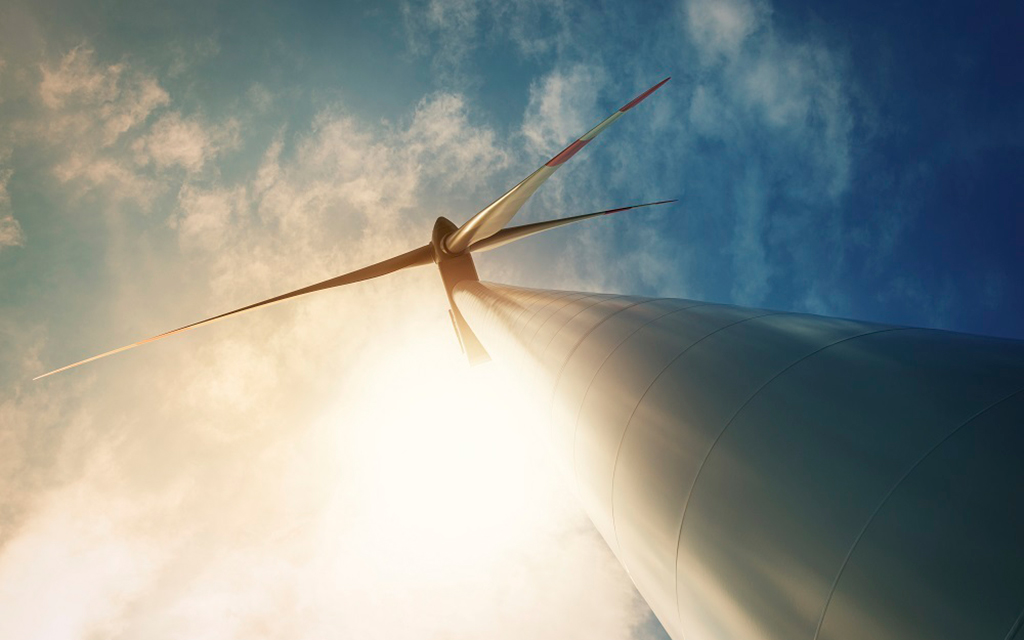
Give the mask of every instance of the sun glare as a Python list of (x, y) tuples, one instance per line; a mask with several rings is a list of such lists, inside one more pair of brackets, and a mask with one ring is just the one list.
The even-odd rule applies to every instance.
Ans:
[(345, 457), (352, 465), (339, 476), (339, 488), (357, 508), (343, 516), (351, 519), (342, 527), (359, 538), (359, 544), (378, 570), (436, 580), (439, 574), (461, 581), (490, 570), (510, 552), (524, 547), (558, 512), (558, 500), (566, 494), (560, 477), (554, 472), (536, 430), (536, 413), (510, 386), (501, 368), (491, 363), (470, 368), (452, 340), (425, 340), (421, 337), (401, 342), (363, 369), (356, 401), (338, 409), (333, 419), (345, 433), (337, 442), (347, 449)]

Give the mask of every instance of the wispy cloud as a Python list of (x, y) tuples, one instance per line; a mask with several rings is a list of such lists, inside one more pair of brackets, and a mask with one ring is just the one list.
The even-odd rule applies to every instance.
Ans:
[(150, 128), (147, 133), (134, 141), (132, 145), (136, 161), (143, 165), (152, 164), (161, 169), (178, 166), (190, 172), (200, 171), (210, 159), (225, 149), (237, 144), (237, 123), (230, 122), (214, 128), (195, 117), (185, 118), (180, 112), (174, 111), (161, 116)]
[(178, 231), (182, 243), (189, 246), (197, 245), (209, 251), (217, 251), (228, 244), (226, 235), (239, 226), (239, 219), (249, 208), (246, 190), (240, 187), (229, 188), (217, 187), (204, 189), (191, 184), (184, 184), (177, 197), (181, 214), (170, 222)]
[(543, 77), (531, 86), (529, 103), (523, 118), (522, 131), (528, 143), (528, 150), (540, 158), (545, 159), (585, 133), (589, 128), (608, 115), (597, 108), (599, 96), (603, 95), (608, 76), (602, 67), (577, 64), (563, 68), (558, 68)]
[(87, 135), (98, 129), (101, 146), (110, 146), (123, 134), (141, 123), (156, 109), (167, 104), (169, 97), (152, 76), (130, 71), (127, 63), (104, 65), (97, 64), (94, 51), (81, 45), (66, 54), (56, 66), (43, 65), (39, 94), (44, 106), (55, 113), (47, 121), (52, 136)]
[(20, 225), (13, 215), (10, 196), (7, 186), (12, 174), (12, 170), (0, 170), (0, 250), (6, 247), (24, 246), (25, 238)]
[(216, 56), (220, 51), (220, 44), (214, 36), (206, 36), (190, 42), (179, 42), (170, 47), (173, 57), (167, 72), (168, 78), (175, 78), (181, 76), (191, 70), (198, 64)]
[[(738, 303), (762, 304), (772, 292), (773, 265), (785, 261), (786, 278), (813, 268), (819, 282), (840, 267), (844, 221), (836, 215), (822, 215), (822, 211), (838, 212), (851, 180), (851, 141), (855, 91), (845, 74), (845, 58), (820, 41), (790, 36), (774, 24), (771, 4), (745, 0), (687, 0), (683, 21), (701, 65), (689, 104), (688, 119), (699, 138), (717, 141), (744, 154), (735, 158), (739, 188), (733, 191), (735, 230), (731, 250), (735, 272), (733, 296)], [(794, 239), (814, 228), (835, 261), (826, 269), (820, 268), (820, 246), (808, 247)]]
[[(461, 86), (479, 83), (480, 69), (472, 63), (472, 56), (500, 41), (505, 43), (520, 57), (530, 60), (543, 60), (548, 64), (558, 61), (568, 51), (570, 57), (578, 56), (581, 51), (599, 54), (582, 25), (590, 26), (593, 20), (576, 2), (544, 2), (536, 0), (487, 1), (457, 0), (409, 0), (403, 3), (403, 18), (407, 48), (415, 55), (429, 58), (436, 83), (442, 87)], [(600, 13), (602, 20), (613, 21), (618, 17), (615, 8), (607, 7)]]
[(17, 220), (10, 214), (0, 215), (0, 250), (4, 247), (23, 246), (25, 242), (25, 237)]
[(37, 94), (43, 108), (41, 117), (17, 124), (24, 142), (40, 143), (56, 151), (62, 159), (53, 165), (53, 172), (61, 181), (74, 184), (80, 195), (96, 189), (104, 189), (120, 200), (131, 200), (148, 206), (161, 191), (161, 185), (150, 176), (139, 174), (117, 144), (124, 137), (138, 135), (150, 114), (167, 104), (170, 98), (153, 76), (133, 70), (128, 63), (99, 64), (92, 48), (82, 45), (65, 54), (56, 64), (40, 64), (41, 77)]
[(399, 135), (405, 139), (411, 152), (422, 159), (419, 164), (424, 167), (427, 176), (443, 180), (446, 188), (461, 188), (472, 179), (488, 182), (495, 173), (509, 165), (509, 153), (497, 140), (493, 129), (471, 125), (468, 116), (468, 107), (462, 95), (447, 93), (438, 93), (425, 98), (418, 104), (408, 132)]
[(715, 63), (722, 59), (730, 60), (738, 56), (747, 39), (762, 27), (764, 22), (770, 15), (770, 7), (768, 3), (757, 0), (689, 0), (684, 4), (688, 22), (689, 32), (706, 63)]

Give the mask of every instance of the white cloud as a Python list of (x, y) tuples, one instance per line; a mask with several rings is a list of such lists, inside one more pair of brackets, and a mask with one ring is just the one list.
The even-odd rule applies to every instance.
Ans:
[(178, 230), (182, 242), (190, 246), (197, 245), (209, 250), (216, 250), (224, 245), (225, 237), (238, 223), (237, 218), (245, 213), (249, 206), (244, 188), (218, 188), (201, 189), (186, 183), (179, 192), (178, 203), (182, 214), (178, 218), (172, 219), (172, 223)]
[(143, 165), (152, 164), (161, 169), (178, 166), (192, 173), (201, 170), (209, 160), (227, 148), (237, 145), (237, 124), (232, 122), (214, 128), (195, 117), (185, 118), (180, 112), (174, 111), (163, 116), (150, 127), (147, 133), (133, 142), (132, 148), (136, 155), (136, 161)]
[(120, 142), (145, 132), (151, 115), (169, 103), (170, 97), (153, 75), (139, 71), (124, 61), (114, 64), (100, 64), (92, 48), (83, 45), (71, 50), (56, 63), (39, 65), (41, 76), (37, 94), (44, 109), (40, 117), (16, 124), (24, 143), (42, 143), (60, 158), (53, 166), (54, 175), (74, 189), (77, 197), (99, 190), (111, 195), (114, 201), (133, 201), (147, 209), (168, 187), (156, 177), (139, 172), (130, 156), (123, 153)]
[(25, 241), (25, 237), (20, 225), (12, 214), (0, 214), (0, 249), (5, 247), (24, 246)]
[(55, 112), (49, 120), (50, 136), (56, 138), (71, 136), (82, 137), (97, 129), (99, 134), (99, 143), (103, 146), (110, 146), (123, 134), (143, 122), (156, 109), (169, 103), (169, 96), (153, 77), (130, 70), (125, 62), (103, 66), (97, 63), (95, 53), (92, 49), (80, 46), (67, 53), (55, 67), (46, 65), (41, 66), (42, 79), (38, 93), (45, 107)]
[(485, 180), (509, 163), (509, 154), (497, 145), (493, 130), (473, 126), (469, 123), (465, 101), (460, 95), (441, 93), (426, 98), (418, 104), (412, 123), (403, 137), (407, 139), (413, 153), (422, 158), (425, 175), (442, 179), (448, 188), (470, 182), (473, 178)]
[[(575, 58), (588, 59), (595, 49), (581, 28), (580, 14), (585, 11), (571, 2), (547, 2), (540, 0), (409, 0), (401, 5), (407, 48), (414, 54), (430, 58), (434, 78), (441, 87), (464, 86), (479, 82), (479, 77), (474, 72), (471, 57), (492, 42), (499, 41), (507, 42), (519, 56), (529, 59), (542, 60), (545, 65), (556, 62), (561, 53), (568, 51), (586, 54)], [(616, 7), (609, 6), (588, 16), (587, 24), (593, 24), (595, 17), (609, 24), (618, 18)]]
[[(268, 248), (284, 239), (327, 251), (327, 238), (353, 238), (362, 234), (367, 245), (393, 238), (386, 246), (399, 250), (411, 248), (413, 242), (427, 239), (409, 235), (408, 224), (425, 233), (431, 218), (416, 203), (453, 193), (462, 194), (485, 188), (490, 178), (508, 165), (508, 152), (497, 144), (493, 130), (471, 124), (463, 98), (452, 94), (434, 94), (419, 102), (408, 123), (385, 126), (362, 124), (340, 110), (328, 109), (317, 115), (311, 131), (295, 136), (292, 155), (283, 158), (284, 136), (282, 131), (268, 147), (252, 181), (244, 187), (252, 214), (238, 214), (237, 224), (249, 234), (247, 242), (258, 240)], [(205, 192), (220, 193), (217, 187), (195, 185), (186, 190), (191, 200)], [(361, 260), (375, 260), (385, 256), (368, 253), (357, 256)], [(209, 211), (223, 211), (224, 207), (211, 205)], [(190, 211), (201, 209), (190, 205)]]
[(20, 225), (12, 214), (10, 197), (7, 187), (12, 174), (12, 170), (0, 170), (0, 251), (5, 247), (24, 246), (25, 237)]
[[(772, 28), (770, 6), (722, 0), (688, 0), (686, 4), (689, 20), (687, 24), (699, 53), (704, 57), (705, 70), (692, 95), (689, 113), (691, 124), (701, 133), (737, 144), (757, 130), (766, 127), (796, 147), (798, 161), (809, 160), (815, 184), (831, 198), (839, 197), (849, 187), (849, 149), (852, 124), (850, 87), (844, 85), (843, 61), (822, 43), (789, 39)], [(713, 57), (724, 50), (722, 42), (728, 42), (730, 55), (726, 61)]]
[[(732, 176), (727, 180), (736, 195), (731, 208), (735, 225), (731, 250), (735, 272), (734, 300), (757, 306), (771, 294), (771, 276), (780, 259), (787, 261), (783, 269), (801, 274), (814, 272), (818, 280), (827, 279), (842, 259), (842, 251), (826, 249), (834, 260), (826, 270), (820, 263), (820, 251), (829, 243), (841, 244), (843, 220), (827, 213), (837, 208), (849, 189), (851, 177), (851, 138), (853, 127), (853, 90), (846, 81), (844, 57), (813, 37), (793, 38), (775, 26), (769, 3), (740, 0), (685, 0), (686, 27), (701, 63), (697, 84), (689, 100), (688, 119), (693, 132), (744, 154), (730, 159)], [(822, 296), (806, 294), (804, 301), (821, 311)], [(796, 239), (814, 233), (820, 241), (812, 248)]]
[[(638, 78), (649, 64), (686, 70), (656, 98), (645, 104), (647, 121), (629, 123), (637, 142), (618, 140), (612, 149), (586, 152), (573, 161), (577, 174), (559, 173), (522, 214), (528, 218), (540, 207), (548, 211), (586, 211), (589, 201), (602, 206), (601, 194), (637, 191), (656, 193), (660, 182), (687, 186), (698, 199), (687, 214), (695, 223), (674, 223), (693, 231), (720, 232), (732, 244), (717, 249), (733, 257), (734, 294), (749, 304), (761, 304), (775, 292), (773, 282), (798, 281), (788, 272), (815, 273), (825, 282), (842, 268), (843, 253), (835, 247), (847, 225), (839, 213), (850, 189), (857, 88), (851, 85), (844, 51), (821, 30), (792, 30), (775, 19), (772, 3), (766, 0), (681, 0), (677, 30), (645, 23), (639, 11), (588, 13), (578, 2), (540, 4), (527, 0), (497, 4), (436, 1), (404, 5), (408, 32), (417, 53), (434, 56), (435, 65), (457, 45), (459, 61), (495, 41), (511, 47), (522, 61), (540, 62), (543, 74), (533, 84), (521, 134), (526, 140), (513, 165), (529, 171), (604, 116), (609, 90), (624, 78)], [(687, 268), (701, 268), (700, 254), (712, 249), (666, 243), (654, 257), (638, 257), (629, 272), (649, 274), (647, 286), (700, 295)], [(566, 258), (559, 272), (605, 288), (617, 288), (615, 269), (588, 270), (586, 253)], [(619, 237), (588, 229), (573, 240), (592, 235), (595, 249), (611, 243), (638, 247), (644, 239), (618, 225)], [(750, 207), (729, 196), (731, 185), (744, 182), (752, 171), (759, 191), (743, 199)], [(604, 41), (610, 34), (643, 29), (643, 44)], [(578, 174), (578, 167), (589, 162), (605, 171), (604, 180)], [(814, 248), (792, 241), (798, 231), (821, 239)], [(697, 156), (707, 143), (720, 164), (705, 164)], [(820, 270), (819, 250), (826, 245), (834, 261)], [(469, 63), (456, 79), (463, 86), (472, 77)], [(637, 165), (657, 170), (638, 175)], [(794, 300), (805, 299), (805, 291), (794, 291)], [(439, 20), (446, 16), (453, 18), (447, 26)], [(714, 222), (702, 214), (715, 211)], [(716, 197), (708, 189), (722, 187)]]
[(721, 57), (732, 58), (738, 54), (746, 39), (762, 26), (763, 22), (770, 13), (766, 5), (756, 0), (687, 0), (686, 5), (689, 33), (707, 60), (714, 61)]
[(528, 142), (528, 150), (546, 159), (583, 134), (609, 114), (599, 112), (597, 105), (607, 80), (607, 75), (603, 68), (585, 65), (574, 65), (567, 68), (555, 70), (531, 86), (529, 103), (523, 121), (522, 131)]
[(152, 205), (153, 201), (166, 190), (166, 186), (151, 177), (140, 174), (124, 158), (99, 155), (92, 151), (86, 150), (69, 150), (63, 160), (54, 166), (53, 173), (62, 182), (69, 183), (78, 197), (97, 189), (103, 190), (110, 198), (112, 202), (132, 201), (146, 208)]
[(44, 104), (51, 109), (60, 109), (75, 98), (89, 104), (112, 102), (118, 98), (120, 93), (118, 84), (124, 70), (124, 65), (110, 65), (102, 69), (96, 65), (94, 52), (90, 49), (78, 46), (63, 57), (56, 68), (44, 65), (41, 70), (42, 78), (39, 91)]
[(105, 142), (109, 144), (113, 142), (124, 133), (143, 122), (156, 109), (167, 104), (169, 100), (167, 93), (159, 86), (153, 78), (141, 77), (136, 80), (134, 84), (123, 92), (119, 100), (113, 104), (105, 105), (100, 109), (100, 114), (104, 121)]
[(403, 21), (407, 40), (406, 45), (413, 53), (421, 55), (432, 51), (432, 70), (445, 84), (450, 83), (461, 75), (467, 58), (477, 46), (480, 26), (480, 3), (470, 0), (427, 0), (426, 4), (416, 5), (403, 3)]
[[(537, 277), (536, 286), (594, 291), (626, 291), (640, 287), (682, 296), (690, 291), (687, 270), (688, 250), (664, 236), (664, 214), (653, 208), (588, 222), (555, 236), (542, 236), (518, 248), (522, 251), (538, 248), (537, 262), (545, 266), (535, 272), (524, 266), (535, 260), (521, 255), (503, 276), (518, 282)], [(531, 216), (550, 218), (668, 197), (664, 184), (638, 170), (653, 156), (665, 150), (664, 130), (673, 118), (658, 116), (657, 107), (667, 105), (671, 117), (671, 103), (666, 93), (644, 104), (644, 113), (626, 115), (549, 180), (522, 213), (524, 223)], [(524, 176), (599, 122), (645, 87), (610, 88), (611, 72), (603, 66), (574, 64), (556, 66), (532, 85), (520, 132), (526, 152), (521, 154), (520, 171)], [(557, 260), (555, 268), (548, 267), (548, 260)], [(607, 259), (614, 251), (614, 260)]]
[(55, 491), (37, 506), (31, 518), (0, 554), (0, 600), (4, 612), (0, 619), (0, 636), (15, 638), (77, 638), (87, 630), (109, 636), (119, 634), (119, 618), (152, 579), (162, 557), (168, 555), (170, 549), (160, 547), (154, 540), (131, 533), (132, 521), (138, 517), (132, 505), (121, 502), (104, 489), (99, 490), (80, 480), (66, 489)]
[[(464, 36), (473, 36), (479, 14), (478, 4), (470, 0), (430, 0), (426, 8), (425, 17), (434, 27), (443, 27), (452, 34), (459, 34)], [(441, 48), (447, 55), (451, 56), (450, 61), (455, 63), (466, 53), (466, 49), (476, 40), (472, 37), (446, 38)]]
[[(46, 110), (45, 117), (19, 125), (29, 139), (42, 139), (61, 159), (53, 165), (54, 176), (74, 189), (78, 198), (88, 193), (108, 195), (114, 201), (131, 201), (148, 210), (160, 196), (177, 190), (180, 178), (169, 173), (180, 169), (191, 175), (202, 172), (212, 160), (237, 147), (239, 143), (239, 124), (233, 119), (213, 124), (198, 115), (185, 115), (179, 110), (170, 110), (153, 120), (156, 114), (170, 105), (170, 96), (154, 75), (139, 71), (126, 61), (113, 64), (100, 64), (93, 49), (83, 45), (71, 50), (56, 63), (42, 65), (38, 96)], [(184, 233), (193, 233), (198, 217), (181, 227)]]

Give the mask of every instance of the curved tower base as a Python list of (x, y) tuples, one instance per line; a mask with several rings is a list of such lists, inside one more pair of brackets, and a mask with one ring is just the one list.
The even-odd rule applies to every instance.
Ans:
[(959, 334), (681, 300), (536, 290), (464, 281), (454, 288), (455, 302), (488, 351), (525, 369), (535, 392), (551, 397), (551, 436), (591, 518), (674, 640), (964, 640), (1019, 640), (1024, 597), (1024, 343)]

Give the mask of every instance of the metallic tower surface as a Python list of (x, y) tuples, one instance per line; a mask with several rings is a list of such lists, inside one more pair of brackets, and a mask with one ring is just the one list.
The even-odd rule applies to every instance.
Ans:
[(525, 369), (534, 391), (551, 398), (551, 437), (589, 515), (674, 640), (985, 640), (1022, 640), (1024, 586), (1024, 342), (691, 301), (538, 290), (464, 280), (454, 288), (454, 301), (489, 353)]

